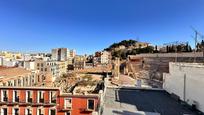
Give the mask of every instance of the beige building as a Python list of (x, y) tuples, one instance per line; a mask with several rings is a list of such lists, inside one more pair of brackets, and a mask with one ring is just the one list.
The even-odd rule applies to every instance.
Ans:
[(11, 52), (4, 51), (0, 53), (0, 56), (2, 56), (7, 59), (22, 59), (22, 54), (21, 53)]
[(36, 86), (42, 83), (45, 79), (43, 75), (42, 75), (38, 72), (31, 71), (21, 68), (14, 68), (4, 67), (0, 67), (0, 85), (3, 86), (23, 86), (21, 87), (26, 86)]
[(150, 44), (151, 43), (143, 42), (136, 42), (133, 47), (136, 48), (145, 48), (149, 46)]
[(70, 58), (74, 58), (76, 55), (76, 50), (72, 49), (72, 50), (67, 49), (67, 57)]
[(74, 69), (76, 70), (80, 69), (84, 69), (85, 65), (86, 57), (84, 56), (75, 56), (74, 61)]
[(24, 68), (25, 68), (29, 70), (35, 71), (39, 71), (42, 74), (46, 76), (46, 78), (50, 80), (51, 81), (53, 81), (58, 77), (66, 73), (67, 71), (67, 61), (45, 61), (42, 59), (36, 59), (32, 61), (25, 61), (24, 64)]
[(105, 51), (101, 52), (100, 60), (99, 58), (101, 64), (108, 64), (110, 60), (110, 55), (112, 54), (108, 53), (110, 52)]

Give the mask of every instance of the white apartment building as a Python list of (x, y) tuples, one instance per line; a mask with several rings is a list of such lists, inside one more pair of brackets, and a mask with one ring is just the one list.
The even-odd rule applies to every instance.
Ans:
[(202, 112), (204, 112), (204, 91), (203, 93), (204, 85), (204, 64), (200, 63), (170, 63), (169, 66), (169, 73), (164, 73), (163, 76), (164, 83), (163, 84), (163, 88), (168, 92), (171, 94), (173, 94), (177, 95), (180, 99), (180, 100), (184, 101), (190, 105), (192, 105)]
[(16, 60), (2, 57), (0, 57), (0, 66), (13, 67), (17, 65), (18, 65), (19, 62)]

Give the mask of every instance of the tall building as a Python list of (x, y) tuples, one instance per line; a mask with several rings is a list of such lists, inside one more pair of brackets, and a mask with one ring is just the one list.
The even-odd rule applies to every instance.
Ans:
[(67, 57), (70, 58), (74, 58), (76, 55), (76, 50), (72, 49), (72, 50), (67, 49)]
[(57, 49), (52, 49), (52, 60), (57, 61), (66, 61), (67, 59), (67, 48), (55, 48)]

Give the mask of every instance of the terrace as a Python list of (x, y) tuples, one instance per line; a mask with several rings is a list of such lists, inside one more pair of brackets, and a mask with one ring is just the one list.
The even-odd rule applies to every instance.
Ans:
[(107, 92), (105, 96), (105, 103), (104, 107), (103, 112), (104, 115), (150, 115), (196, 115), (202, 115), (202, 113), (200, 113), (192, 109), (187, 105), (185, 103), (176, 101), (171, 95), (166, 92), (162, 90), (152, 90), (136, 89), (124, 88), (120, 89), (108, 88), (106, 92)]

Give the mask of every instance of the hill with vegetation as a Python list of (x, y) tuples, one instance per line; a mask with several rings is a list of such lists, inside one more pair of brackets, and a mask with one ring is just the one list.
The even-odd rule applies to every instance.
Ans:
[(126, 59), (128, 55), (134, 55), (142, 53), (153, 53), (154, 51), (154, 47), (150, 46), (149, 46), (142, 48), (136, 48), (134, 47), (136, 43), (137, 45), (138, 41), (130, 39), (131, 40), (124, 40), (117, 43), (114, 43), (107, 48), (103, 50), (105, 50), (111, 52), (112, 56), (113, 59), (118, 58), (122, 59)]

